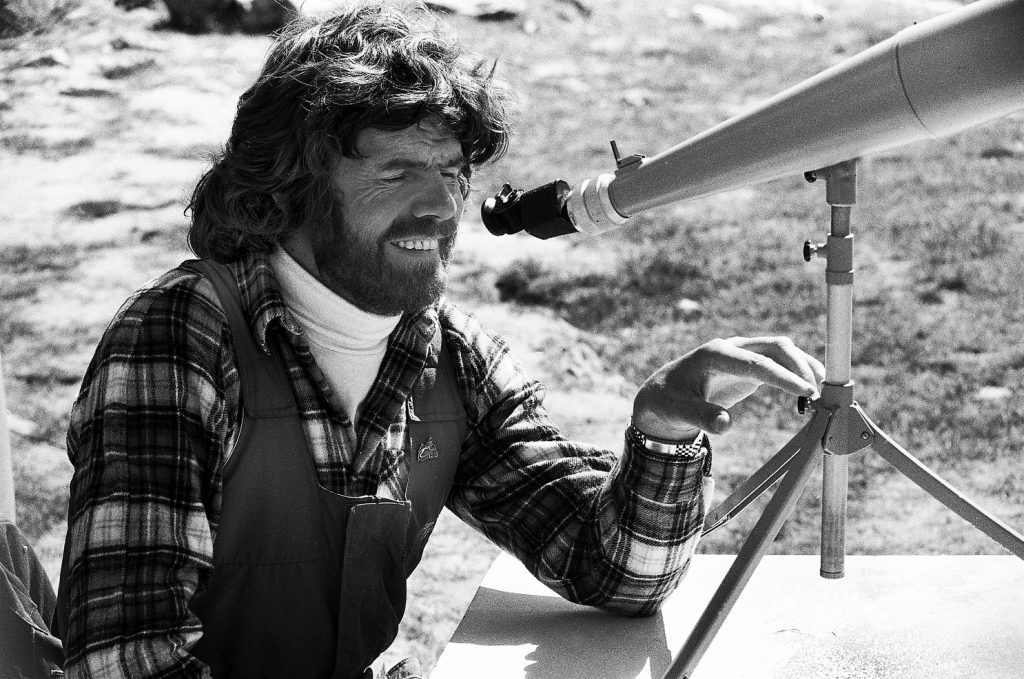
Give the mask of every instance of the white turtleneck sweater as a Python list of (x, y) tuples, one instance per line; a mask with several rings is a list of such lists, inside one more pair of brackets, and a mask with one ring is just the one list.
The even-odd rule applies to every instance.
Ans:
[(271, 254), (269, 258), (285, 304), (302, 330), (317, 363), (352, 421), (356, 422), (360, 405), (368, 393), (377, 375), (387, 347), (388, 338), (402, 316), (380, 316), (363, 311), (330, 290), (307, 271), (279, 246)]

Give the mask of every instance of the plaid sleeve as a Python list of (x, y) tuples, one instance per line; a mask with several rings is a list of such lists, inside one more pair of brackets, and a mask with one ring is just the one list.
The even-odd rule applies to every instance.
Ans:
[(194, 274), (172, 272), (128, 300), (104, 333), (73, 409), (67, 445), (74, 468), (69, 511), (68, 628), (63, 631), (69, 678), (167, 677), (209, 677), (209, 670), (187, 651), (201, 634), (199, 621), (188, 607), (189, 599), (211, 571), (213, 542), (220, 503), (221, 456), (235, 417), (224, 404), (230, 391), (237, 404), (237, 381), (226, 323), (210, 283)]
[(702, 461), (649, 453), (638, 455), (626, 450), (621, 456), (565, 439), (543, 409), (543, 387), (527, 378), (503, 342), (484, 333), (473, 318), (448, 307), (442, 319), (450, 345), (455, 347), (456, 372), (467, 399), (470, 429), (463, 451), (448, 508), (523, 562), (537, 578), (568, 600), (633, 615), (653, 614), (682, 578), (698, 540), (704, 517), (701, 491)]

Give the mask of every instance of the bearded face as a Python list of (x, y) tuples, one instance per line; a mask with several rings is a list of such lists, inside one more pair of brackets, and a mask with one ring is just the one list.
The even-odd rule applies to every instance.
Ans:
[(456, 239), (457, 221), (453, 219), (440, 223), (429, 219), (402, 217), (394, 221), (384, 233), (375, 236), (353, 227), (348, 221), (342, 208), (331, 228), (320, 228), (314, 238), (314, 257), (322, 282), (333, 291), (365, 311), (385, 316), (418, 311), (437, 302), (445, 290), (449, 263)]
[(450, 259), (464, 205), (466, 163), (460, 143), (448, 132), (429, 118), (402, 130), (365, 129), (357, 138), (358, 158), (340, 157), (331, 178), (337, 200), (333, 216), (308, 234), (315, 274), (327, 287), (362, 309), (382, 316), (418, 311), (436, 302), (444, 291)]

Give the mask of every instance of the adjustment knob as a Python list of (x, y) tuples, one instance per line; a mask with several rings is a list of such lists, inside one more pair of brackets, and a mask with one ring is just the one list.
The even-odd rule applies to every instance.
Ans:
[(802, 415), (806, 413), (809, 403), (809, 399), (804, 396), (800, 396), (797, 400), (797, 410), (800, 415)]
[(821, 243), (815, 244), (808, 240), (804, 243), (802, 251), (804, 260), (810, 263), (812, 256), (827, 257), (828, 247), (827, 243)]

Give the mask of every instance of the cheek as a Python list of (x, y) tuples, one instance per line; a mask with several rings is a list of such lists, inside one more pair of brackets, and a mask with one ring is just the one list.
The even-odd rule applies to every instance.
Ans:
[(464, 213), (466, 200), (466, 196), (460, 187), (456, 187), (450, 192), (456, 204), (455, 219), (459, 220)]
[(345, 201), (341, 211), (342, 219), (341, 228), (345, 230), (349, 239), (361, 242), (375, 242), (384, 237), (397, 214), (395, 210), (397, 201), (384, 195), (379, 199), (369, 200), (369, 196), (365, 195), (356, 200)]

